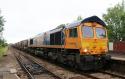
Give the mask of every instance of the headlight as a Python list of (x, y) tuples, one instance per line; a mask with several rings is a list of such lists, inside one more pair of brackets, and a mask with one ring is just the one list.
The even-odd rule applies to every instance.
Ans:
[(85, 47), (84, 52), (88, 52), (88, 48), (87, 50)]

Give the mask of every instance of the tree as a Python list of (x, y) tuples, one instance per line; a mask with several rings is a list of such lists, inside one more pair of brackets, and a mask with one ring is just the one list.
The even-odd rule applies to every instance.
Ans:
[(5, 21), (3, 17), (2, 15), (1, 17), (1, 10), (0, 12), (0, 32), (4, 31), (3, 30), (4, 23)]
[(4, 40), (2, 37), (2, 31), (5, 29), (3, 28), (5, 20), (4, 19), (2, 15), (1, 17), (1, 10), (0, 13), (0, 46), (4, 44), (5, 41)]
[(4, 39), (0, 39), (0, 47), (4, 47), (7, 46), (6, 40)]
[(78, 16), (77, 19), (77, 21), (79, 21), (83, 19), (82, 16)]
[(123, 40), (121, 41), (125, 41), (125, 11), (124, 2), (123, 0), (121, 4), (114, 5), (116, 6), (109, 8), (108, 7), (107, 14), (103, 14), (103, 18), (107, 25), (109, 39), (112, 41), (118, 41), (116, 40), (120, 41)]

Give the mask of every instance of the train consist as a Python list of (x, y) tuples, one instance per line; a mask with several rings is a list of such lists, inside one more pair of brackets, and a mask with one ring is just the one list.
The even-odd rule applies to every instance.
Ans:
[(110, 56), (107, 54), (108, 50), (108, 42), (107, 31), (105, 27), (106, 25), (101, 19), (96, 16), (92, 16), (76, 22), (66, 25), (67, 26), (58, 27), (54, 29), (43, 33), (35, 36), (35, 37), (21, 41), (13, 45), (16, 47), (16, 48), (30, 52), (34, 53), (34, 55), (40, 55), (43, 57), (48, 58), (55, 61), (68, 65), (79, 68), (83, 70), (99, 69), (100, 68), (104, 67), (110, 59)]

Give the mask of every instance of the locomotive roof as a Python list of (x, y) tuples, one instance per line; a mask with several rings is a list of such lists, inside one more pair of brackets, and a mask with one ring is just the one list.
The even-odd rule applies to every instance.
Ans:
[(76, 21), (72, 23), (71, 23), (65, 27), (68, 28), (75, 27), (81, 24), (81, 23), (92, 22), (96, 22), (104, 26), (106, 26), (106, 25), (99, 17), (95, 16), (91, 16), (91, 17), (86, 18), (80, 21)]

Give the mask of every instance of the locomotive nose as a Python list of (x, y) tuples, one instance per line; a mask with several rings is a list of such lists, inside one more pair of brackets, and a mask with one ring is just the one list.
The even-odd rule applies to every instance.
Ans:
[(90, 54), (94, 54), (92, 55), (97, 54), (103, 54), (107, 52), (108, 51), (107, 48), (107, 41), (105, 40), (100, 40), (102, 39), (99, 40), (95, 39), (97, 40), (93, 39), (94, 40), (90, 39), (92, 40), (87, 41), (89, 40), (84, 40), (83, 42), (83, 46), (84, 50), (83, 48), (83, 53)]

